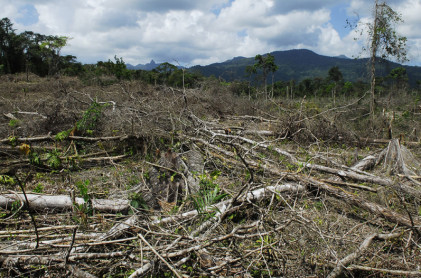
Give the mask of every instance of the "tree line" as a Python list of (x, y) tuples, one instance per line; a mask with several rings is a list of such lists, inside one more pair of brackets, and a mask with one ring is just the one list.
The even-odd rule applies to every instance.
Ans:
[(22, 72), (31, 72), (40, 76), (55, 75), (62, 69), (66, 69), (69, 71), (74, 71), (81, 67), (80, 63), (76, 62), (76, 57), (71, 55), (61, 56), (59, 51), (66, 45), (69, 38), (65, 36), (56, 36), (39, 34), (31, 31), (27, 31), (17, 34), (12, 22), (7, 18), (0, 19), (0, 73), (5, 74), (12, 74)]
[[(84, 80), (94, 81), (102, 85), (121, 80), (142, 80), (148, 83), (157, 85), (162, 84), (178, 87), (192, 87), (203, 77), (199, 74), (190, 72), (183, 68), (178, 67), (169, 63), (164, 63), (160, 65), (155, 69), (151, 71), (139, 70), (128, 70), (123, 58), (114, 57), (114, 61), (110, 60), (106, 61), (100, 61), (95, 64), (83, 64), (77, 61), (75, 56), (71, 55), (62, 56), (60, 52), (63, 47), (67, 44), (70, 38), (65, 36), (56, 36), (39, 34), (31, 31), (26, 31), (19, 34), (14, 30), (12, 21), (7, 18), (0, 19), (0, 74), (32, 73), (42, 77), (60, 74), (62, 75), (77, 76)], [(103, 76), (112, 76), (114, 79), (104, 79)]]

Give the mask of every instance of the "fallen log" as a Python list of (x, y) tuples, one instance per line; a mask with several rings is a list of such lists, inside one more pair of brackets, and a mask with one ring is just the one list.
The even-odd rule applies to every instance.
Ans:
[[(276, 192), (292, 192), (292, 193), (304, 191), (304, 186), (298, 184), (292, 183), (280, 184), (282, 185), (268, 186), (263, 188), (257, 189), (248, 193), (237, 199), (237, 202), (241, 203), (242, 201), (256, 202), (273, 195), (275, 191)], [(166, 218), (154, 220), (151, 224), (155, 225), (164, 224), (180, 221), (197, 216), (200, 213), (196, 210), (191, 210), (193, 211), (186, 212), (180, 215), (171, 216)], [(209, 212), (217, 210), (222, 214), (227, 208), (228, 204), (232, 203), (233, 199), (229, 199), (219, 203), (209, 206), (203, 209), (204, 212)]]
[(394, 184), (391, 180), (374, 176), (372, 175), (364, 175), (360, 174), (350, 171), (341, 169), (337, 169), (325, 166), (315, 164), (307, 163), (306, 162), (305, 167), (311, 170), (313, 169), (318, 171), (327, 173), (334, 174), (342, 178), (347, 178), (358, 181), (363, 182), (368, 182), (385, 186), (391, 186)]
[[(73, 203), (70, 196), (62, 195), (48, 195), (30, 194), (26, 194), (29, 202), (29, 207), (33, 210), (38, 211), (53, 210), (57, 210), (61, 211), (66, 210), (71, 210), (73, 207)], [(92, 199), (92, 208), (97, 211), (110, 212), (114, 213), (127, 211), (129, 208), (129, 200), (119, 200), (97, 199)], [(14, 202), (24, 202), (24, 194), (4, 194), (0, 196), (0, 207), (7, 209), (11, 207)], [(81, 205), (85, 204), (84, 198), (75, 198), (76, 204)]]
[(376, 268), (364, 266), (356, 265), (351, 265), (346, 268), (349, 271), (354, 271), (356, 270), (361, 271), (374, 272), (378, 272), (380, 276), (381, 275), (389, 274), (394, 275), (401, 277), (421, 277), (421, 272), (418, 270), (409, 271), (407, 270), (396, 270), (390, 269)]
[(371, 169), (376, 165), (377, 159), (375, 156), (370, 155), (359, 161), (353, 166), (352, 165), (351, 169), (356, 170), (364, 171), (365, 170)]

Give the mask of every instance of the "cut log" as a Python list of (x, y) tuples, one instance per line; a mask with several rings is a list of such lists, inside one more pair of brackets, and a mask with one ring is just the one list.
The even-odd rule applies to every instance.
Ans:
[(377, 159), (375, 156), (370, 155), (359, 161), (353, 166), (350, 169), (363, 171), (371, 169), (376, 165)]
[[(49, 195), (27, 194), (26, 195), (29, 201), (29, 207), (34, 210), (38, 211), (51, 210), (57, 210), (61, 211), (66, 210), (72, 210), (73, 204), (70, 196), (62, 195), (54, 195), (56, 196)], [(129, 200), (117, 200), (97, 199), (93, 199), (92, 202), (93, 209), (100, 211), (112, 212), (114, 213), (127, 211), (129, 207)], [(5, 208), (5, 209), (10, 208), (15, 201), (21, 202), (25, 199), (23, 194), (4, 194), (0, 196), (0, 207)], [(86, 202), (81, 198), (76, 198), (75, 201), (78, 205), (84, 204)]]
[(386, 148), (386, 152), (384, 160), (383, 169), (389, 174), (403, 174), (407, 176), (415, 176), (421, 173), (421, 165), (408, 149), (405, 146), (401, 145), (397, 139), (392, 139), (389, 143), (388, 147)]

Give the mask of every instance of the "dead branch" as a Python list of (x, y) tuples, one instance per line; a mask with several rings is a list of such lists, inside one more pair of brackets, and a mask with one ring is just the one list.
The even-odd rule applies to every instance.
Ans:
[[(294, 193), (303, 191), (304, 187), (299, 184), (282, 184), (273, 186), (269, 186), (255, 190), (246, 194), (245, 196), (238, 198), (238, 202), (248, 201), (253, 202), (259, 201), (263, 199), (272, 195), (274, 191), (277, 192), (290, 192)], [(164, 224), (181, 221), (181, 220), (191, 218), (198, 215), (199, 213), (196, 209), (182, 214), (161, 219), (157, 219), (150, 224), (157, 225)], [(205, 212), (209, 212), (216, 209), (221, 212), (225, 211), (228, 204), (232, 203), (232, 199), (229, 199), (213, 205), (204, 209)]]
[(347, 265), (357, 258), (368, 248), (372, 241), (376, 236), (376, 234), (372, 234), (367, 237), (366, 238), (358, 248), (356, 251), (350, 254), (338, 262), (336, 267), (334, 269), (327, 277), (330, 278), (334, 278), (339, 276), (343, 271)]
[(373, 192), (377, 192), (377, 189), (370, 187), (362, 185), (351, 183), (343, 182), (335, 180), (326, 179), (322, 179), (323, 182), (335, 185), (344, 186), (355, 188), (367, 191)]
[(155, 250), (143, 236), (139, 233), (138, 236), (150, 249), (151, 247), (152, 252), (162, 261), (166, 264), (171, 271), (172, 272), (179, 278), (181, 278), (182, 277), (174, 267), (170, 264)]
[(357, 249), (356, 251), (350, 254), (344, 258), (337, 262), (336, 266), (337, 265), (327, 277), (330, 278), (338, 277), (347, 267), (350, 263), (359, 257), (360, 257), (363, 252), (370, 246), (372, 242), (375, 238), (382, 239), (391, 239), (402, 236), (399, 233), (397, 234), (382, 235), (376, 234), (369, 234)]
[[(397, 223), (404, 226), (409, 227), (413, 227), (412, 222), (406, 217), (394, 211), (372, 202), (369, 202), (353, 194), (347, 192), (340, 188), (332, 187), (327, 184), (312, 178), (295, 177), (296, 179), (307, 183), (311, 187), (316, 187), (327, 192), (327, 193), (348, 203), (348, 204), (355, 205), (368, 211), (389, 221), (393, 223)], [(415, 228), (421, 230), (421, 223), (417, 221), (415, 224)]]
[(409, 277), (407, 276), (414, 277), (421, 277), (421, 274), (419, 270), (412, 271), (398, 270), (397, 270), (378, 268), (369, 267), (357, 265), (352, 264), (346, 268), (349, 271), (355, 271), (355, 270), (371, 272), (377, 272), (381, 274), (388, 273), (386, 274), (397, 275), (404, 277)]

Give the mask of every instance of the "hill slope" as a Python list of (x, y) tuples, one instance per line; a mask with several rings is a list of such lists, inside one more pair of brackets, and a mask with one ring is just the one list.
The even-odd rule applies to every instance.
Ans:
[[(276, 51), (269, 53), (275, 57), (275, 61), (279, 68), (275, 75), (275, 80), (289, 81), (293, 79), (299, 81), (307, 78), (326, 77), (330, 67), (338, 66), (343, 75), (345, 80), (352, 81), (363, 80), (367, 80), (367, 65), (368, 59), (350, 59), (344, 56), (332, 57), (320, 55), (304, 48), (299, 50)], [(248, 80), (245, 71), (246, 67), (255, 63), (254, 58), (237, 57), (221, 63), (217, 63), (206, 66), (195, 66), (190, 69), (196, 71), (206, 76), (212, 75), (223, 78), (228, 81), (239, 80)], [(379, 76), (385, 76), (394, 68), (401, 66), (400, 64), (382, 60), (377, 69)], [(421, 67), (416, 67), (404, 66), (407, 70), (410, 84), (414, 86), (417, 80), (421, 80)]]

